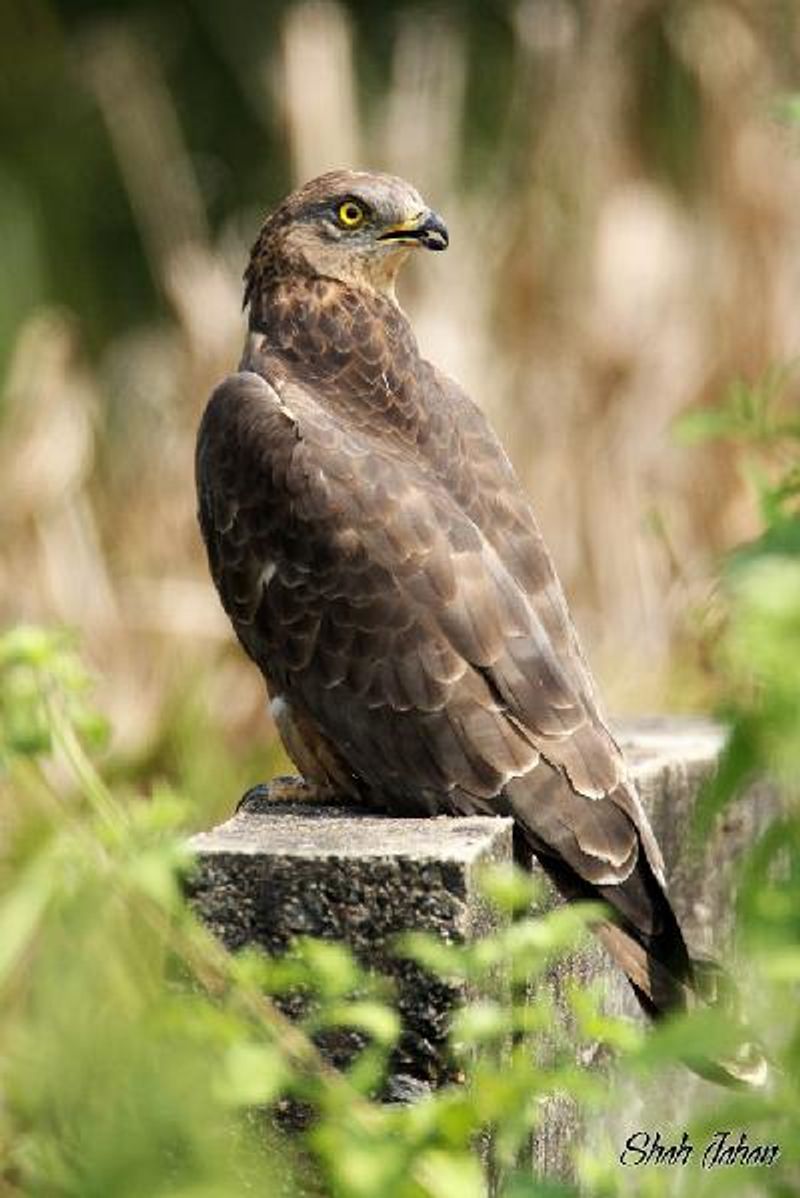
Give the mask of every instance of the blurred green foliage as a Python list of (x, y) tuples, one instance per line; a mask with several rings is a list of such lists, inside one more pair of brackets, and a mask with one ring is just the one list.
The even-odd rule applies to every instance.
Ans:
[[(738, 982), (750, 1026), (755, 1029), (772, 1063), (770, 1084), (763, 1090), (728, 1097), (696, 1120), (694, 1128), (698, 1140), (707, 1139), (719, 1128), (753, 1128), (750, 1140), (780, 1144), (780, 1167), (739, 1176), (704, 1174), (695, 1194), (763, 1193), (783, 1196), (796, 1193), (800, 1182), (800, 813), (800, 426), (795, 409), (786, 402), (786, 385), (794, 367), (773, 370), (755, 386), (733, 383), (726, 401), (717, 408), (684, 419), (678, 434), (698, 439), (747, 441), (751, 450), (743, 466), (757, 492), (764, 525), (761, 535), (729, 556), (722, 581), (728, 617), (715, 654), (724, 702), (720, 715), (729, 723), (730, 733), (716, 776), (706, 788), (696, 814), (697, 834), (703, 840), (717, 819), (735, 818), (735, 805), (749, 786), (768, 778), (781, 797), (781, 813), (753, 846), (741, 867), (737, 900)], [(647, 1192), (673, 1194), (672, 1183), (662, 1181)]]
[[(157, 790), (148, 800), (119, 798), (110, 791), (90, 758), (102, 725), (87, 704), (88, 679), (68, 637), (39, 629), (17, 628), (0, 639), (0, 694), (3, 712), (2, 782), (7, 831), (0, 876), (0, 1193), (35, 1195), (208, 1195), (334, 1193), (349, 1197), (483, 1194), (484, 1168), (471, 1150), (478, 1137), (493, 1129), (492, 1168), (509, 1167), (536, 1118), (541, 1097), (555, 1089), (589, 1098), (597, 1086), (573, 1065), (573, 1050), (565, 1038), (560, 1059), (540, 1069), (523, 1041), (508, 1051), (509, 1033), (533, 1030), (554, 1016), (545, 1004), (532, 1008), (487, 1001), (461, 1012), (454, 1024), (451, 1043), (468, 1079), (412, 1106), (383, 1106), (376, 1101), (400, 1027), (384, 981), (367, 975), (342, 945), (300, 940), (287, 957), (272, 961), (251, 950), (230, 958), (197, 921), (183, 898), (181, 879), (192, 864), (185, 845), (186, 807), (171, 791)], [(397, 950), (442, 974), (481, 982), (512, 956), (515, 977), (536, 977), (553, 957), (574, 948), (593, 912), (570, 907), (540, 920), (507, 922), (495, 936), (470, 946), (446, 946), (417, 935)], [(335, 1073), (320, 1057), (314, 1040), (334, 1027), (356, 1029), (366, 1043), (345, 1073)], [(281, 1139), (265, 1112), (290, 1098), (315, 1112), (302, 1154)], [(531, 880), (495, 874), (486, 877), (487, 895), (509, 914), (531, 905)], [(271, 1000), (297, 991), (305, 996), (305, 1018), (291, 1026)]]

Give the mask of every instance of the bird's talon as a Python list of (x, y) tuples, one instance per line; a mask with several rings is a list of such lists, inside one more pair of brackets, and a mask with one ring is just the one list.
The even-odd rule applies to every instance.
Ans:
[(260, 802), (269, 800), (270, 794), (270, 788), (268, 784), (260, 783), (248, 789), (241, 797), (236, 805), (235, 812), (238, 813), (244, 810), (249, 810)]
[(260, 783), (248, 789), (238, 802), (235, 812), (248, 811), (258, 811), (264, 804), (285, 803), (302, 803), (307, 805), (330, 802), (334, 796), (330, 788), (310, 783), (300, 776), (285, 775), (274, 778), (267, 783)]

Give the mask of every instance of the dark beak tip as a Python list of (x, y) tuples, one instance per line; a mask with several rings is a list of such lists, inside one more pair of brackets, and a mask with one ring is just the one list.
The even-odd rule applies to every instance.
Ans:
[(379, 235), (379, 241), (398, 241), (407, 243), (414, 242), (430, 250), (439, 251), (445, 250), (449, 244), (449, 233), (442, 219), (434, 212), (428, 212), (412, 227), (405, 225), (394, 227)]
[(448, 248), (449, 242), (449, 234), (446, 226), (441, 218), (435, 213), (430, 213), (420, 230), (422, 243), (428, 249), (436, 251), (442, 251)]

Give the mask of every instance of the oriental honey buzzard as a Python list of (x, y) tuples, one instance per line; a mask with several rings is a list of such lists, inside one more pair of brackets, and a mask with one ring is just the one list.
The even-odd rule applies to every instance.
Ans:
[(240, 368), (217, 387), (202, 419), (196, 458), (200, 521), (215, 584), (241, 644), (263, 673), (284, 746), (306, 779), (318, 788), (371, 802), (400, 815), (481, 813), (513, 816), (520, 849), (534, 854), (564, 897), (602, 899), (613, 914), (596, 929), (650, 1015), (683, 1007), (694, 986), (694, 966), (665, 890), (663, 858), (617, 745), (604, 720), (558, 578), (528, 501), (498, 440), (479, 409), (459, 386), (421, 357), (411, 325), (395, 299), (394, 281), (406, 257), (419, 247), (442, 251), (449, 242), (444, 224), (409, 184), (390, 175), (339, 171), (315, 179), (288, 197), (265, 221), (245, 273), (249, 331)]

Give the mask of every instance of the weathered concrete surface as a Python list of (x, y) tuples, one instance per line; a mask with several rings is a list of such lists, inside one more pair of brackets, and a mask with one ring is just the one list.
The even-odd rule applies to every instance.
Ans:
[[(262, 799), (248, 801), (247, 807), (217, 829), (193, 838), (200, 868), (191, 886), (193, 901), (207, 923), (230, 950), (256, 943), (271, 953), (280, 952), (294, 936), (310, 936), (346, 941), (364, 964), (395, 979), (404, 1033), (394, 1059), (390, 1095), (409, 1096), (448, 1079), (453, 1071), (443, 1051), (452, 1007), (464, 998), (464, 990), (438, 982), (413, 965), (392, 955), (391, 942), (400, 931), (425, 930), (450, 941), (471, 939), (488, 931), (493, 917), (476, 890), (476, 873), (480, 864), (511, 859), (512, 822), (507, 819), (474, 818), (396, 819), (331, 805), (322, 807)], [(344, 1058), (355, 1037), (342, 1037), (336, 1044)]]
[[(464, 994), (433, 981), (407, 962), (398, 962), (389, 949), (393, 935), (407, 929), (429, 930), (451, 940), (479, 936), (492, 920), (475, 889), (476, 868), (483, 862), (512, 860), (511, 821), (486, 818), (399, 819), (334, 805), (289, 804), (268, 798), (252, 800), (226, 824), (193, 839), (200, 863), (193, 889), (194, 900), (203, 917), (231, 950), (253, 942), (272, 952), (280, 951), (294, 935), (310, 935), (347, 941), (363, 962), (396, 978), (405, 1031), (394, 1065), (393, 1094), (411, 1098), (452, 1075), (443, 1051), (450, 1011)], [(699, 787), (714, 769), (724, 738), (721, 729), (707, 720), (654, 718), (620, 725), (617, 730), (664, 853), (670, 894), (694, 952), (723, 951), (731, 924), (733, 885), (736, 863), (768, 818), (774, 802), (766, 788), (757, 788), (726, 815), (711, 839), (695, 853), (689, 831)], [(546, 984), (562, 1007), (565, 987), (572, 979), (601, 978), (608, 1011), (640, 1016), (625, 979), (598, 945), (578, 954), (550, 974)], [(569, 1154), (579, 1130), (571, 1104), (560, 1099), (546, 1106), (530, 1148), (531, 1167), (550, 1177), (570, 1175)], [(620, 1144), (630, 1131), (652, 1123), (633, 1102), (619, 1122)], [(682, 1071), (674, 1090), (684, 1096), (691, 1086), (706, 1086)]]

